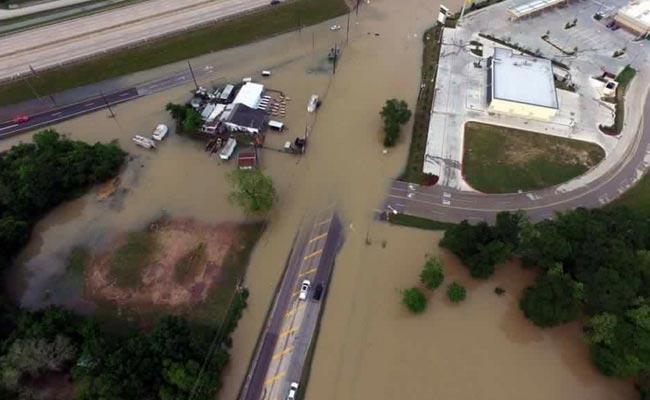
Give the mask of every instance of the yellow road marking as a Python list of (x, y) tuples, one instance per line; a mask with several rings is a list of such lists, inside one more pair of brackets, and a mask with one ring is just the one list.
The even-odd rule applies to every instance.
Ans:
[(308, 255), (304, 257), (304, 260), (307, 260), (316, 256), (322, 253), (323, 250), (321, 249), (319, 249)]
[(280, 352), (273, 355), (272, 359), (275, 360), (292, 351), (293, 349), (293, 347), (290, 347)]
[(284, 371), (268, 379), (264, 382), (264, 385), (267, 385), (281, 378), (285, 375), (286, 372)]
[(327, 236), (328, 234), (328, 232), (326, 232), (313, 238), (308, 242), (311, 243)]
[(320, 226), (327, 223), (331, 221), (331, 218), (327, 219), (316, 224), (315, 226)]
[(305, 303), (301, 303), (301, 304), (290, 311), (286, 313), (285, 317), (289, 317), (294, 314), (300, 309), (304, 308), (305, 307)]
[(306, 271), (299, 274), (298, 277), (301, 277), (307, 275), (316, 271), (317, 269), (318, 268), (314, 268), (310, 269)]
[(288, 330), (281, 333), (280, 334), (278, 337), (279, 338), (283, 338), (283, 337), (293, 333), (297, 331), (299, 329), (297, 328), (292, 328)]

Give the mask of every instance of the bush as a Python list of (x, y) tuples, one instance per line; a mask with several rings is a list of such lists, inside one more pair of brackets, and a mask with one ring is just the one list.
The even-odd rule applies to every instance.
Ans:
[(399, 138), (399, 136), (401, 125), (405, 124), (411, 117), (412, 113), (408, 108), (408, 104), (403, 100), (391, 99), (386, 101), (386, 103), (380, 113), (384, 122), (384, 146), (389, 147), (394, 146)]
[(466, 299), (466, 290), (463, 286), (456, 282), (454, 282), (447, 286), (447, 294), (450, 301), (454, 303), (458, 303)]
[(420, 282), (426, 287), (431, 290), (438, 288), (442, 283), (444, 279), (444, 273), (442, 268), (442, 264), (439, 258), (430, 257), (428, 258), (420, 275)]
[(426, 308), (427, 304), (427, 300), (423, 293), (420, 289), (416, 288), (411, 288), (403, 291), (402, 294), (402, 302), (411, 312), (415, 313), (419, 313), (423, 312)]

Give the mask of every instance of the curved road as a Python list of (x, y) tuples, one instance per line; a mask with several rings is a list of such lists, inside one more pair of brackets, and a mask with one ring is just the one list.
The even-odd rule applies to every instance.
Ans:
[(629, 188), (647, 171), (650, 164), (650, 124), (644, 124), (643, 115), (650, 115), (650, 91), (647, 96), (635, 140), (624, 153), (619, 162), (603, 175), (584, 185), (569, 191), (558, 190), (562, 185), (538, 191), (512, 194), (487, 194), (461, 191), (436, 185), (428, 187), (397, 181), (391, 183), (390, 191), (384, 205), (384, 211), (404, 213), (439, 221), (457, 223), (463, 220), (493, 222), (497, 213), (506, 210), (512, 211), (521, 210), (526, 211), (531, 220), (536, 221), (553, 217), (556, 212), (582, 207), (599, 207), (613, 200)]

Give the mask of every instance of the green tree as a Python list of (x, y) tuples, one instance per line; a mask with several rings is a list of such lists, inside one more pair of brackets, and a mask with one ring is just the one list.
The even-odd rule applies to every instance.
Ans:
[(192, 108), (188, 109), (187, 113), (183, 122), (183, 132), (187, 134), (193, 134), (198, 133), (203, 123), (201, 116), (197, 111)]
[(586, 324), (585, 331), (589, 340), (593, 344), (600, 344), (611, 345), (615, 338), (615, 334), (618, 321), (618, 317), (615, 315), (607, 313), (603, 313), (591, 317)]
[(229, 196), (229, 200), (243, 209), (246, 214), (253, 215), (263, 215), (269, 212), (273, 206), (276, 196), (276, 194), (271, 177), (264, 175), (259, 169), (247, 170), (243, 170), (237, 169), (228, 175), (228, 178), (231, 183), (233, 188)]
[(391, 147), (395, 145), (399, 139), (400, 127), (410, 119), (412, 114), (408, 108), (408, 104), (403, 100), (391, 99), (386, 101), (386, 103), (379, 114), (383, 117), (384, 127), (384, 146)]
[(466, 290), (463, 286), (456, 282), (453, 282), (447, 286), (447, 294), (450, 301), (454, 303), (462, 302), (466, 297)]
[(402, 302), (411, 312), (415, 313), (419, 313), (423, 312), (426, 308), (427, 304), (427, 300), (422, 291), (418, 288), (411, 288), (402, 291)]
[(563, 272), (561, 265), (556, 266), (538, 278), (535, 285), (531, 287), (527, 287), (524, 291), (520, 302), (520, 306), (526, 317), (538, 326), (543, 327), (551, 327), (574, 320), (580, 315), (581, 309), (582, 290), (581, 285), (573, 281), (570, 276)]
[(423, 285), (429, 289), (433, 290), (439, 287), (442, 283), (444, 279), (444, 274), (441, 260), (436, 257), (428, 257), (426, 262), (420, 274), (420, 281)]

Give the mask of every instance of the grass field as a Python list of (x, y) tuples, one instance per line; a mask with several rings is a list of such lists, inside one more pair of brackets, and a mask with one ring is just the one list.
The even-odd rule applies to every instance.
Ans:
[(445, 230), (454, 225), (455, 224), (441, 222), (428, 219), (420, 217), (403, 214), (389, 214), (389, 222), (394, 225), (406, 226), (426, 230)]
[(128, 234), (126, 242), (117, 249), (110, 262), (110, 272), (118, 287), (131, 288), (136, 288), (142, 283), (142, 274), (143, 270), (149, 263), (157, 248), (157, 242), (155, 233), (149, 232), (134, 232)]
[(175, 278), (177, 282), (184, 283), (188, 276), (193, 275), (198, 267), (205, 262), (207, 255), (205, 243), (199, 243), (196, 247), (183, 256), (175, 265)]
[(422, 171), (426, 147), (430, 114), (435, 88), (435, 80), (436, 70), (435, 65), (437, 64), (440, 52), (439, 40), (442, 33), (442, 26), (436, 25), (425, 32), (423, 36), (423, 46), (424, 44), (421, 74), (421, 82), (423, 86), (419, 94), (414, 113), (414, 123), (407, 164), (405, 170), (400, 179), (404, 181), (422, 184), (426, 183), (427, 177)]
[(636, 185), (626, 192), (620, 197), (605, 207), (607, 208), (611, 208), (624, 206), (641, 212), (647, 215), (650, 215), (650, 175), (646, 174)]
[(514, 129), (476, 123), (467, 123), (465, 130), (465, 136), (463, 162), (463, 171), (465, 179), (477, 190), (487, 193), (513, 193), (519, 190), (526, 191), (539, 189), (562, 183), (582, 174), (602, 160), (605, 155), (604, 151), (595, 144)]
[[(38, 93), (42, 96), (120, 76), (191, 58), (204, 54), (237, 46), (296, 29), (300, 26), (312, 25), (347, 13), (349, 9), (344, 0), (299, 0), (275, 6), (178, 35), (165, 38), (65, 67), (46, 71), (30, 78), (29, 82)], [(32, 97), (32, 91), (23, 80), (10, 82), (0, 86), (0, 105), (12, 104)]]

